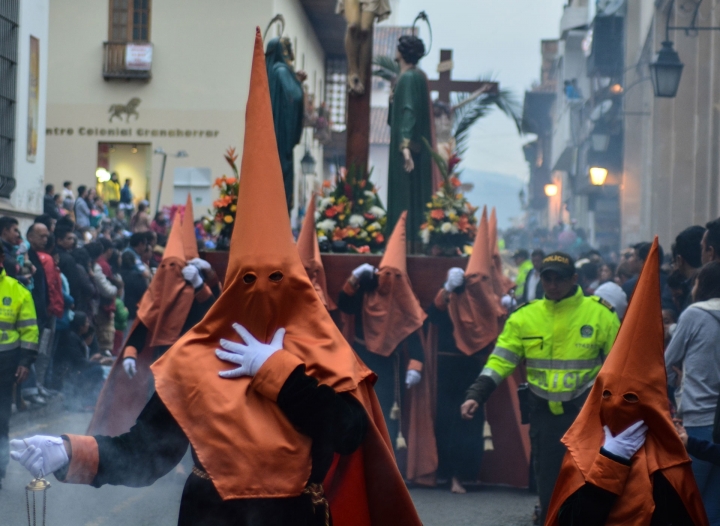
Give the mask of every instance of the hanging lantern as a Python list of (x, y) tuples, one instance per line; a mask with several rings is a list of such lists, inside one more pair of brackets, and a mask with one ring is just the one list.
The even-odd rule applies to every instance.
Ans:
[(545, 195), (548, 197), (553, 197), (557, 195), (558, 193), (558, 186), (553, 183), (549, 183), (551, 184), (546, 184), (544, 187)]
[(601, 186), (605, 184), (606, 179), (608, 175), (608, 170), (603, 167), (594, 166), (589, 169), (589, 175), (592, 185), (597, 186)]
[(672, 98), (676, 96), (680, 82), (683, 68), (683, 63), (680, 61), (678, 53), (673, 49), (673, 43), (670, 41), (664, 41), (661, 48), (655, 56), (654, 61), (649, 65), (655, 96), (659, 97)]
[[(28, 519), (28, 526), (45, 526), (46, 512), (46, 492), (50, 487), (50, 483), (43, 478), (35, 478), (26, 487), (26, 500)], [(41, 522), (36, 521), (38, 513), (37, 507), (40, 492), (42, 495), (42, 518)]]

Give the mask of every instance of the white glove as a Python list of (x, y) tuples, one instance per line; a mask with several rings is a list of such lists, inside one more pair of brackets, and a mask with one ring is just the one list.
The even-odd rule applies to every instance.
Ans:
[(352, 276), (359, 280), (363, 274), (368, 273), (374, 274), (376, 270), (373, 266), (367, 263), (364, 263), (352, 271)]
[(406, 377), (405, 381), (407, 389), (409, 389), (416, 385), (420, 382), (422, 377), (420, 372), (415, 370), (409, 369), (406, 373)]
[(193, 266), (200, 270), (200, 271), (207, 270), (211, 269), (211, 265), (206, 261), (200, 258), (194, 258), (188, 262), (188, 264)]
[(203, 283), (203, 279), (197, 267), (190, 264), (185, 266), (182, 270), (182, 274), (185, 280), (189, 282), (195, 289), (199, 288)]
[(604, 425), (605, 441), (603, 448), (610, 453), (626, 460), (630, 460), (643, 445), (645, 441), (648, 428), (643, 421), (639, 421), (614, 437), (608, 427)]
[(506, 295), (502, 297), (501, 302), (502, 307), (508, 310), (514, 309), (517, 305), (517, 303), (515, 299), (510, 295)]
[(444, 289), (448, 292), (451, 292), (463, 285), (465, 275), (463, 269), (456, 267), (449, 269), (447, 279), (444, 285)]
[(221, 349), (216, 349), (216, 354), (219, 359), (239, 365), (240, 367), (232, 370), (218, 372), (222, 378), (235, 378), (243, 376), (254, 376), (269, 357), (282, 348), (285, 332), (285, 328), (278, 329), (269, 344), (260, 343), (249, 331), (239, 324), (235, 323), (233, 327), (246, 344), (238, 343), (223, 339), (220, 340)]
[(43, 477), (60, 469), (67, 465), (69, 460), (62, 438), (51, 436), (36, 435), (32, 437), (20, 440), (14, 440), (10, 441), (10, 445), (11, 451), (10, 456), (24, 467), (36, 478)]
[(128, 376), (131, 379), (137, 374), (136, 359), (132, 357), (125, 357), (122, 364), (124, 370)]

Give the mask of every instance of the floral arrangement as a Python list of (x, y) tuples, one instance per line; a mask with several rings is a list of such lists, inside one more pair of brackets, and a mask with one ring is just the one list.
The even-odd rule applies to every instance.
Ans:
[(329, 180), (323, 183), (323, 193), (317, 206), (315, 221), (321, 250), (325, 251), (365, 253), (381, 251), (385, 244), (386, 211), (377, 194), (377, 189), (369, 179), (370, 173), (362, 174), (353, 167), (348, 171), (341, 167), (334, 188)]
[(460, 161), (456, 152), (447, 152), (447, 161), (441, 155), (434, 151), (426, 140), (426, 146), (430, 149), (433, 159), (438, 167), (443, 179), (438, 189), (427, 204), (426, 221), (420, 228), (420, 238), (430, 254), (435, 255), (455, 256), (465, 254), (469, 252), (477, 230), (477, 220), (475, 216), (477, 209), (470, 204), (461, 191), (462, 184), (455, 170)]
[(239, 172), (236, 162), (238, 158), (235, 148), (228, 148), (224, 156), (231, 168), (233, 175), (229, 177), (225, 175), (215, 180), (213, 187), (219, 188), (220, 192), (219, 198), (213, 202), (214, 210), (211, 212), (215, 220), (216, 224), (220, 225), (220, 230), (217, 243), (217, 248), (224, 250), (228, 249), (232, 234), (237, 206), (239, 179)]

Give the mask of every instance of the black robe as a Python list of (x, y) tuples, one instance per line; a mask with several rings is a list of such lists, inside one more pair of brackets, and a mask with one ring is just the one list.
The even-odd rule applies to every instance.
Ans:
[[(277, 402), (286, 416), (298, 430), (312, 438), (312, 468), (308, 483), (322, 483), (331, 465), (335, 453), (347, 455), (355, 451), (363, 442), (368, 426), (367, 416), (362, 405), (347, 393), (336, 394), (329, 386), (319, 386), (317, 380), (305, 374), (305, 368), (302, 364), (292, 372), (280, 391)], [(171, 471), (182, 459), (189, 445), (189, 440), (157, 394), (154, 394), (129, 432), (116, 437), (96, 436), (99, 452), (98, 472), (90, 485), (97, 487), (107, 484), (140, 487), (148, 486)], [(180, 505), (178, 526), (262, 526), (325, 525), (325, 511), (322, 506), (314, 507), (308, 494), (287, 498), (254, 498), (223, 501), (211, 481), (193, 473), (186, 482)], [(59, 480), (64, 480), (68, 467), (55, 473)], [(196, 467), (205, 472), (193, 450), (193, 457)]]
[(460, 407), (466, 399), (466, 388), (473, 383), (479, 374), (492, 346), (486, 348), (470, 356), (463, 353), (457, 347), (453, 333), (454, 326), (448, 313), (431, 304), (427, 310), (428, 321), (437, 327), (437, 405), (435, 427), (438, 455), (438, 477), (442, 479), (456, 477), (461, 481), (476, 481), (479, 475), (484, 449), (484, 406), (479, 407), (473, 419), (463, 420), (460, 413)]

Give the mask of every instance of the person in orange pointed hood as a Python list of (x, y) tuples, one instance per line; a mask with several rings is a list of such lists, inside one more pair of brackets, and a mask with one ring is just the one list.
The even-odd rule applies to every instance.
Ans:
[(403, 449), (407, 445), (400, 426), (403, 391), (416, 385), (421, 380), (424, 355), (421, 332), (426, 315), (414, 293), (407, 273), (406, 254), (406, 213), (402, 213), (388, 241), (378, 270), (366, 262), (353, 271), (340, 294), (338, 306), (341, 312), (355, 317), (355, 327), (353, 348), (360, 358), (378, 377), (375, 389), (392, 437), (396, 437), (396, 448)]
[(338, 308), (328, 294), (326, 277), (320, 253), (315, 222), (315, 202), (316, 196), (313, 194), (310, 201), (297, 242), (297, 248), (304, 267), (309, 277), (321, 300), (330, 312)]
[(17, 459), (32, 472), (54, 472), (60, 480), (78, 483), (142, 486), (149, 485), (175, 467), (191, 445), (195, 465), (183, 491), (178, 522), (181, 526), (296, 525), (420, 526), (420, 521), (394, 461), (390, 442), (372, 386), (375, 376), (357, 358), (333, 322), (306, 274), (292, 238), (274, 132), (261, 34), (257, 28), (246, 116), (246, 130), (238, 200), (238, 212), (231, 242), (224, 292), (200, 324), (192, 329), (152, 366), (157, 390), (129, 433), (113, 438), (98, 436), (31, 437)]
[(466, 492), (460, 481), (476, 481), (479, 475), (483, 451), (484, 414), (481, 409), (472, 420), (462, 420), (458, 408), (465, 400), (465, 391), (478, 375), (499, 333), (499, 320), (504, 315), (498, 299), (493, 290), (491, 272), (492, 267), (487, 212), (486, 207), (483, 212), (471, 255), (465, 271), (460, 268), (453, 268), (448, 271), (447, 280), (428, 310), (428, 319), (437, 329), (437, 345), (433, 347), (437, 354), (437, 390), (435, 431), (437, 443), (439, 478), (451, 480), (451, 492), (460, 493)]
[(556, 485), (545, 525), (649, 525), (658, 526), (685, 525), (704, 526), (708, 524), (701, 498), (691, 470), (691, 462), (671, 420), (666, 384), (664, 356), (664, 333), (661, 310), (658, 245), (656, 237), (639, 281), (616, 341), (595, 382), (591, 392), (580, 413), (562, 440), (567, 449), (561, 472)]
[(217, 274), (208, 261), (200, 258), (198, 247), (198, 240), (195, 229), (194, 220), (194, 213), (191, 194), (188, 193), (182, 221), (182, 237), (184, 249), (185, 261), (190, 265), (197, 267), (206, 283), (215, 297), (219, 297), (221, 290), (221, 286)]
[(166, 245), (162, 260), (150, 285), (138, 305), (136, 320), (130, 330), (122, 351), (115, 363), (98, 399), (88, 432), (106, 434), (114, 436), (128, 431), (137, 418), (148, 399), (148, 393), (152, 391), (152, 379), (149, 367), (156, 360), (189, 329), (202, 319), (216, 298), (203, 279), (203, 272), (194, 264), (186, 264), (186, 255), (182, 229), (177, 216)]
[(515, 284), (507, 277), (503, 274), (502, 267), (502, 260), (499, 252), (497, 224), (497, 216), (495, 207), (493, 207), (491, 212), (489, 224), (489, 245), (491, 253), (492, 263), (492, 282), (495, 293), (500, 299), (504, 301), (505, 305), (511, 305), (506, 296), (515, 288)]

